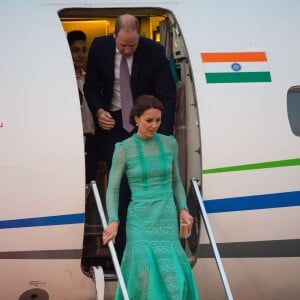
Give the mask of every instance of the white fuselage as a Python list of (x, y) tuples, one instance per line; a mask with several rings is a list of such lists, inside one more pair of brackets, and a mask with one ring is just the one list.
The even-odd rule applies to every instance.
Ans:
[[(185, 104), (186, 116), (184, 129), (187, 190), (192, 176), (200, 180), (202, 193), (234, 299), (298, 299), (300, 294), (299, 278), (300, 274), (300, 180), (300, 137), (292, 132), (287, 111), (288, 89), (299, 85), (300, 71), (299, 63), (300, 43), (298, 36), (300, 2), (295, 0), (281, 1), (178, 1), (82, 1), (32, 1), (4, 1), (0, 6), (2, 42), (1, 46), (0, 157), (0, 299), (17, 299), (28, 290), (38, 288), (46, 290), (51, 299), (95, 299), (96, 291), (93, 280), (82, 272), (81, 262), (84, 234), (85, 206), (84, 144), (78, 94), (72, 59), (59, 12), (66, 9), (65, 16), (78, 13), (77, 20), (88, 10), (100, 15), (103, 8), (103, 18), (109, 21), (116, 16), (113, 7), (121, 13), (138, 13), (144, 17), (143, 10), (164, 12), (180, 32), (177, 40), (173, 40), (173, 51), (183, 46), (184, 53), (175, 59), (180, 68), (182, 81), (185, 87)], [(271, 81), (224, 82), (222, 78), (217, 82), (210, 82), (206, 74), (232, 72), (224, 61), (205, 62), (202, 53), (265, 53), (266, 61), (256, 65), (251, 59), (245, 66), (249, 72), (255, 72), (257, 65), (270, 74)], [(202, 226), (198, 260), (193, 269), (201, 299), (226, 299), (204, 227)]]

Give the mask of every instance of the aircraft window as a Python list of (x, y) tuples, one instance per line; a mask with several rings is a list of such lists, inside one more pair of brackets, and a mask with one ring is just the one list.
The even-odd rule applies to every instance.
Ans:
[(287, 109), (290, 126), (292, 131), (296, 136), (300, 136), (300, 120), (299, 115), (300, 117), (300, 86), (296, 86), (298, 87), (294, 87), (290, 88), (287, 94)]

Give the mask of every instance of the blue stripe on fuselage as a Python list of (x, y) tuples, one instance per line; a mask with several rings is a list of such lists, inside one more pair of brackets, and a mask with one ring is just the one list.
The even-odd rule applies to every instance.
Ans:
[[(295, 192), (290, 192), (271, 194), (248, 196), (229, 198), (206, 200), (204, 202), (207, 213), (218, 213), (236, 211), (254, 210), (275, 208), (296, 206), (300, 206), (300, 190)], [(80, 213), (76, 214), (52, 216), (22, 219), (6, 220), (0, 220), (0, 229), (27, 227), (60, 225), (84, 223), (85, 217), (85, 213)]]
[(51, 216), (21, 219), (7, 220), (1, 220), (0, 223), (0, 229), (14, 228), (27, 227), (46, 226), (59, 225), (73, 224), (84, 223), (85, 218), (85, 214), (83, 213), (76, 213), (78, 214), (59, 215), (55, 216)]
[(207, 213), (218, 213), (235, 211), (252, 210), (264, 209), (285, 207), (296, 206), (300, 206), (300, 191), (296, 191), (294, 192), (290, 192), (271, 194), (258, 195), (219, 199), (205, 200), (204, 202)]

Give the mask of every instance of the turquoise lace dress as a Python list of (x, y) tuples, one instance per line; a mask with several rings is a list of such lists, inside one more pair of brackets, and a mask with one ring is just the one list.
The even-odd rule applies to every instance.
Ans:
[[(118, 221), (119, 188), (122, 176), (126, 173), (132, 194), (132, 198), (128, 210), (126, 226), (127, 242), (121, 265), (122, 272), (130, 300), (160, 300), (169, 299), (188, 300), (199, 299), (190, 264), (180, 242), (178, 235), (178, 217), (177, 210), (186, 208), (185, 192), (179, 174), (177, 153), (178, 153), (177, 143), (174, 137), (157, 134), (152, 139), (141, 139), (136, 134), (126, 140), (116, 144), (110, 175), (106, 198), (109, 221)], [(115, 299), (123, 299), (121, 290), (118, 286)]]

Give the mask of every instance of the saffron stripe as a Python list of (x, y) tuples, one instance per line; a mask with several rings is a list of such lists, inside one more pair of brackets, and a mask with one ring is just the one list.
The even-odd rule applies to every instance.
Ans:
[(242, 62), (267, 61), (266, 55), (265, 52), (226, 52), (224, 53), (201, 53), (202, 61), (205, 62), (233, 62), (231, 61), (238, 62)]
[(203, 170), (203, 174), (220, 173), (226, 172), (243, 171), (258, 169), (273, 168), (282, 167), (299, 166), (300, 164), (300, 158), (296, 158), (294, 159), (283, 160), (277, 161), (273, 161), (257, 163), (241, 165), (230, 166), (228, 167), (215, 168), (207, 169)]
[(84, 223), (85, 218), (85, 214), (83, 213), (79, 213), (77, 214), (62, 215), (52, 216), (42, 217), (32, 218), (20, 219), (8, 220), (4, 220), (0, 221), (0, 229), (16, 228), (25, 227), (47, 226), (59, 225), (72, 224)]
[(270, 72), (237, 72), (235, 73), (207, 73), (205, 74), (207, 83), (237, 83), (256, 82), (271, 82), (271, 77)]
[(271, 194), (258, 195), (219, 199), (213, 200), (205, 200), (204, 203), (207, 213), (219, 213), (237, 211), (253, 210), (286, 207), (296, 206), (300, 206), (300, 190), (295, 192), (290, 192)]

